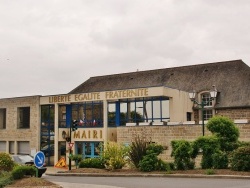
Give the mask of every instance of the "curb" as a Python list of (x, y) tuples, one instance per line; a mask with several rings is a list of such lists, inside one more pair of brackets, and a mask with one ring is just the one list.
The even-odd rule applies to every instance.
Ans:
[(53, 176), (69, 176), (88, 177), (154, 177), (179, 178), (211, 178), (216, 179), (214, 178), (225, 179), (250, 179), (250, 176), (229, 175), (208, 175), (192, 174), (186, 175), (188, 174), (111, 174), (93, 173), (62, 173), (58, 172), (60, 173), (46, 173), (46, 175)]

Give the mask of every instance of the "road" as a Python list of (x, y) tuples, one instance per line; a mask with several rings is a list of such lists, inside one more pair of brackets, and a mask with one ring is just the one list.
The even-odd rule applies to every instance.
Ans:
[(50, 181), (58, 184), (65, 188), (250, 188), (250, 179), (221, 179), (207, 178), (209, 179), (203, 178), (175, 178), (163, 177), (165, 178), (157, 177), (82, 177), (70, 176), (72, 177), (66, 176), (49, 176), (45, 175), (44, 178)]

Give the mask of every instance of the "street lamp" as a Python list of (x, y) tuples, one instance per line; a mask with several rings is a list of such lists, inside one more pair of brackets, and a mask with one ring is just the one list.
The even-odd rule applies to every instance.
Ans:
[(199, 102), (195, 100), (195, 96), (196, 94), (195, 90), (192, 90), (194, 91), (189, 93), (189, 97), (193, 103), (198, 105), (199, 106), (200, 106), (202, 113), (202, 133), (203, 137), (205, 133), (204, 120), (204, 107), (210, 102), (215, 99), (217, 95), (217, 91), (215, 87), (215, 85), (213, 85), (213, 89), (208, 93), (210, 93), (210, 97), (208, 101), (201, 100), (201, 103), (199, 103)]
[(69, 170), (71, 170), (71, 166), (72, 152), (72, 145), (71, 140), (72, 138), (71, 133), (77, 130), (78, 121), (77, 120), (73, 120), (70, 125), (69, 141), (69, 146), (70, 144), (69, 149)]

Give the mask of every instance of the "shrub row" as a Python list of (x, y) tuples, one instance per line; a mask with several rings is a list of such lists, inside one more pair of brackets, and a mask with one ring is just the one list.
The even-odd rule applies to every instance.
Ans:
[(230, 166), (232, 170), (245, 171), (250, 171), (250, 143), (238, 141), (239, 134), (239, 130), (229, 118), (223, 117), (213, 117), (208, 121), (207, 126), (208, 130), (212, 132), (212, 136), (206, 136), (200, 137), (193, 142), (189, 142), (184, 140), (176, 140), (171, 142), (172, 147), (172, 151), (171, 156), (174, 157), (174, 160), (176, 168), (181, 170), (190, 169), (194, 169), (194, 160), (197, 156), (199, 152), (202, 152), (201, 168), (206, 169), (224, 169)]
[(16, 179), (20, 179), (24, 177), (26, 175), (35, 176), (36, 174), (36, 168), (33, 166), (18, 166), (16, 167), (15, 167), (11, 173), (13, 178), (16, 180)]
[(165, 170), (170, 170), (175, 169), (182, 170), (195, 169), (195, 159), (199, 153), (202, 153), (201, 167), (204, 169), (224, 169), (230, 167), (234, 170), (240, 170), (249, 171), (250, 167), (250, 143), (238, 141), (239, 135), (239, 130), (229, 118), (225, 117), (215, 116), (209, 120), (206, 126), (213, 136), (202, 136), (192, 142), (184, 140), (175, 140), (171, 142), (172, 147), (172, 151), (171, 155), (174, 159), (174, 163), (167, 163), (159, 159), (158, 160), (158, 155), (162, 153), (163, 147), (159, 145), (152, 144), (144, 138), (140, 138), (139, 136), (135, 137), (129, 147), (122, 146), (116, 143), (108, 143), (103, 147), (101, 149), (101, 159), (85, 159), (80, 164), (80, 168), (101, 168), (118, 169), (122, 168), (127, 162), (127, 157), (134, 167), (135, 167), (142, 171)]
[(89, 158), (82, 160), (79, 164), (79, 168), (101, 168), (101, 169), (105, 168), (104, 160), (100, 158)]

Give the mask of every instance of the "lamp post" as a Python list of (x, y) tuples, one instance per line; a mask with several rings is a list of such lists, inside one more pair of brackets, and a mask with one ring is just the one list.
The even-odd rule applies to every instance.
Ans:
[(78, 121), (77, 120), (73, 120), (70, 125), (69, 141), (69, 170), (71, 170), (71, 165), (72, 167), (71, 163), (72, 159), (71, 160), (72, 156), (72, 142), (71, 144), (72, 134), (71, 136), (72, 132), (73, 132), (77, 130)]
[[(71, 158), (72, 152), (71, 147), (69, 147), (69, 170), (71, 170)], [(69, 145), (71, 143), (71, 139), (72, 127), (72, 122), (70, 125), (70, 130), (69, 137), (70, 135), (69, 140)]]
[(200, 106), (202, 113), (202, 134), (204, 137), (205, 133), (204, 117), (204, 107), (210, 102), (215, 99), (217, 95), (217, 91), (214, 85), (213, 86), (213, 90), (212, 90), (208, 93), (210, 93), (210, 99), (207, 101), (201, 100), (200, 104), (199, 102), (195, 100), (195, 97), (196, 93), (194, 89), (193, 91), (189, 93), (189, 97), (193, 103), (198, 105), (199, 106)]

